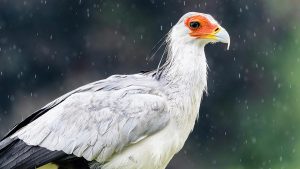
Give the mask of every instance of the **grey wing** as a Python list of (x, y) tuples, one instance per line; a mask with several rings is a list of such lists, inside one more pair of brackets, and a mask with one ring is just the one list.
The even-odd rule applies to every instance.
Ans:
[(78, 92), (73, 93), (47, 112), (9, 137), (12, 138), (19, 138), (29, 145), (44, 147), (52, 151), (62, 151), (68, 154), (73, 154), (79, 157), (84, 157), (87, 161), (95, 160), (101, 163), (104, 162), (115, 153), (122, 150), (124, 147), (129, 145), (158, 131), (166, 126), (169, 120), (168, 108), (166, 98), (163, 93), (158, 90), (158, 84), (150, 78), (145, 77), (141, 75), (133, 75), (131, 76), (113, 78), (99, 84), (95, 83)]

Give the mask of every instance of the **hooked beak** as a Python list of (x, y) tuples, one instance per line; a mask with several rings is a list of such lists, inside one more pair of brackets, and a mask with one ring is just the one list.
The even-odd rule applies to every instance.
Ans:
[(225, 29), (220, 26), (218, 31), (216, 32), (214, 36), (215, 36), (215, 40), (218, 42), (225, 43), (227, 43), (227, 50), (229, 50), (230, 44), (230, 37), (228, 33)]

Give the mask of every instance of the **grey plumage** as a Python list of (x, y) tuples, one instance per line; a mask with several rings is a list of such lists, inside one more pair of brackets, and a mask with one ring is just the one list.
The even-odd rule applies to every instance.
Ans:
[[(115, 75), (103, 80), (86, 85), (64, 95), (50, 103), (21, 123), (12, 130), (4, 139), (0, 144), (0, 148), (3, 147), (0, 152), (4, 152), (4, 149), (7, 145), (6, 141), (14, 134), (33, 145), (44, 146), (53, 151), (58, 149), (63, 150), (68, 154), (74, 154), (80, 157), (82, 156), (89, 161), (96, 159), (100, 162), (105, 162), (112, 154), (121, 150), (127, 145), (153, 133), (162, 128), (167, 124), (169, 119), (168, 114), (161, 113), (168, 110), (165, 103), (166, 96), (158, 90), (160, 88), (159, 83), (152, 80), (151, 76), (145, 76), (140, 73), (135, 75)], [(58, 106), (62, 109), (57, 112), (54, 108)], [(0, 160), (5, 160), (2, 153), (0, 155)], [(91, 96), (82, 98), (82, 94)], [(56, 158), (54, 155), (53, 159), (49, 158), (48, 162)], [(6, 165), (0, 163), (0, 168)], [(41, 117), (47, 112), (48, 116)], [(62, 124), (69, 128), (60, 127)], [(71, 133), (65, 130), (70, 129)], [(49, 119), (50, 116), (56, 118)], [(62, 154), (53, 154), (60, 156)], [(15, 144), (11, 146), (19, 146)]]

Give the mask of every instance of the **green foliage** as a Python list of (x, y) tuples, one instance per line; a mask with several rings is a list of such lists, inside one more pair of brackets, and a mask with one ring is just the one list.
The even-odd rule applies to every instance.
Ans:
[[(236, 164), (241, 168), (250, 169), (257, 168), (266, 169), (270, 168), (275, 169), (292, 169), (299, 168), (300, 164), (300, 131), (300, 80), (299, 76), (300, 72), (300, 46), (298, 37), (300, 37), (300, 33), (292, 27), (288, 27), (287, 29), (291, 30), (286, 36), (283, 42), (279, 42), (282, 49), (275, 49), (278, 51), (272, 56), (276, 59), (264, 61), (268, 64), (266, 69), (270, 71), (269, 74), (273, 76), (273, 85), (265, 86), (265, 90), (271, 90), (273, 92), (262, 99), (264, 100), (254, 97), (249, 102), (249, 109), (241, 119), (240, 123), (241, 125), (240, 132), (244, 133), (244, 137), (239, 141), (243, 142), (242, 148), (239, 150), (240, 154), (236, 157), (241, 159), (240, 164)], [(239, 111), (244, 111), (242, 107)], [(231, 169), (236, 167), (228, 167)]]

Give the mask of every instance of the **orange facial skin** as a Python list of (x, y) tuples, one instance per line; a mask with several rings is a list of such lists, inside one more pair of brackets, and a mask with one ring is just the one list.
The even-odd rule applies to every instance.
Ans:
[[(192, 31), (188, 34), (193, 37), (207, 39), (215, 39), (215, 36), (214, 36), (219, 30), (219, 29), (218, 25), (214, 24), (211, 23), (206, 17), (199, 15), (197, 16), (193, 16), (187, 19), (186, 18), (185, 25)], [(194, 28), (190, 27), (190, 23), (195, 21), (200, 23), (200, 27), (198, 28)]]

